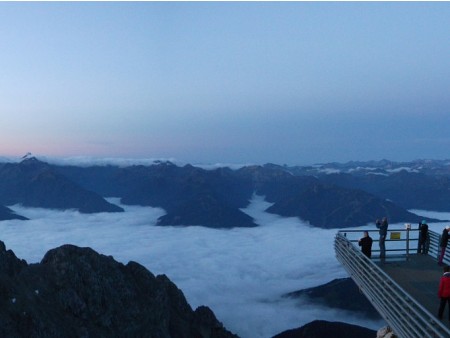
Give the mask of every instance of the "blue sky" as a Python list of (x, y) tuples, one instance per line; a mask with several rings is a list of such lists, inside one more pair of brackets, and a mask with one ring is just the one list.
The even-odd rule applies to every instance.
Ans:
[(50, 156), (73, 156), (171, 158), (192, 163), (267, 163), (308, 164), (320, 162), (380, 159), (384, 158), (402, 161), (423, 158), (449, 159), (450, 139), (450, 2), (244, 2), (109, 2), (89, 3), (81, 2), (1, 3), (0, 7), (0, 117), (0, 156), (19, 156), (29, 152)]

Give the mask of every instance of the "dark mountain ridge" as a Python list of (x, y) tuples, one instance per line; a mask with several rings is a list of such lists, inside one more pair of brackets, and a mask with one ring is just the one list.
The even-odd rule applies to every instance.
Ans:
[(0, 221), (5, 220), (11, 220), (15, 219), (22, 220), (27, 220), (27, 218), (23, 216), (17, 214), (12, 210), (9, 208), (0, 205)]
[(321, 182), (334, 185), (348, 189), (358, 189), (374, 195), (379, 198), (389, 200), (401, 207), (407, 209), (416, 209), (446, 212), (450, 211), (450, 160), (418, 160), (410, 162), (396, 162), (385, 160), (377, 161), (338, 163), (330, 163), (304, 167), (292, 167), (272, 165), (272, 167), (282, 169), (294, 175), (307, 175), (317, 177)]
[(363, 175), (365, 176), (346, 174), (332, 174), (321, 177), (321, 181), (341, 186), (350, 189), (360, 189), (368, 192), (376, 196), (385, 198), (395, 202), (399, 206), (409, 209), (418, 209), (436, 211), (449, 211), (450, 197), (450, 177), (440, 176), (436, 177), (427, 175), (420, 173), (408, 172), (404, 170), (387, 176), (377, 175)]
[(256, 225), (253, 220), (241, 210), (248, 205), (254, 193), (265, 196), (266, 200), (274, 204), (266, 211), (284, 216), (295, 216), (307, 221), (314, 226), (326, 228), (339, 228), (365, 225), (382, 216), (387, 216), (392, 223), (403, 222), (415, 223), (424, 219), (389, 201), (358, 189), (348, 188), (322, 181), (314, 176), (294, 175), (282, 168), (271, 166), (250, 166), (235, 170), (224, 168), (213, 170), (206, 170), (188, 165), (181, 167), (166, 162), (150, 166), (112, 167), (68, 167), (62, 166), (54, 167), (56, 171), (83, 186), (106, 196), (120, 197), (122, 203), (163, 208), (167, 213), (158, 220), (158, 225), (200, 225), (218, 228), (243, 227), (251, 227)]
[[(46, 253), (40, 263), (29, 264), (24, 260), (20, 259), (0, 241), (0, 337), (7, 337), (137, 337), (192, 338), (238, 338), (238, 336), (228, 331), (207, 306), (200, 306), (194, 310), (190, 307), (181, 290), (164, 275), (155, 276), (142, 265), (131, 261), (125, 265), (114, 260), (113, 257), (100, 254), (89, 248), (82, 248), (67, 244), (51, 250)], [(314, 321), (299, 328), (282, 332), (274, 337), (372, 337), (375, 331), (350, 324), (336, 322)], [(329, 299), (331, 294), (338, 292), (327, 285), (318, 288), (303, 290), (311, 297), (322, 297)], [(346, 291), (338, 286), (342, 297)], [(330, 304), (336, 303), (336, 298)]]
[(264, 180), (262, 184), (255, 185), (257, 193), (266, 196), (267, 201), (275, 203), (266, 211), (287, 217), (298, 217), (307, 221), (312, 225), (324, 228), (342, 228), (368, 224), (373, 222), (382, 215), (386, 216), (393, 223), (405, 221), (415, 223), (419, 222), (422, 218), (384, 199), (377, 197), (359, 189), (341, 187), (335, 184), (324, 182), (314, 176), (295, 176), (282, 170), (274, 168), (260, 168), (254, 170), (277, 172), (276, 179)]
[(83, 213), (108, 212), (121, 212), (123, 209), (106, 201), (103, 197), (96, 193), (83, 188), (66, 177), (58, 173), (48, 164), (40, 161), (35, 158), (28, 158), (19, 163), (6, 163), (0, 165), (0, 204), (7, 205), (21, 204), (28, 207), (35, 207), (55, 209), (77, 209)]
[(0, 241), (0, 336), (5, 337), (161, 337), (170, 338), (217, 338), (238, 337), (225, 329), (209, 308), (202, 306), (193, 311), (181, 291), (164, 275), (155, 276), (137, 262), (130, 262), (126, 265), (117, 262), (110, 256), (101, 255), (89, 248), (82, 248), (71, 245), (65, 245), (47, 252), (40, 263), (32, 264), (17, 258), (12, 250), (6, 250), (4, 243)]
[(306, 166), (280, 166), (276, 164), (269, 164), (274, 167), (283, 168), (287, 171), (296, 175), (314, 175), (318, 176), (331, 173), (346, 173), (356, 175), (376, 174), (381, 175), (389, 175), (404, 170), (410, 172), (421, 173), (429, 176), (433, 176), (437, 177), (442, 176), (450, 176), (450, 160), (416, 160), (408, 162), (397, 162), (384, 159), (385, 160), (373, 161), (352, 161), (345, 163), (339, 163), (335, 162), (318, 164)]
[(323, 305), (327, 307), (339, 309), (347, 311), (351, 311), (358, 315), (373, 319), (381, 319), (380, 315), (355, 283), (351, 278), (342, 278), (333, 280), (326, 284), (311, 288), (294, 291), (283, 296), (295, 299), (305, 298), (312, 302)]
[[(189, 165), (181, 167), (166, 161), (147, 166), (139, 165), (126, 167), (110, 166), (83, 167), (51, 165), (31, 157), (21, 162), (0, 164), (0, 204), (11, 205), (19, 203), (25, 206), (61, 209), (77, 209), (84, 213), (124, 211), (119, 207), (107, 202), (104, 197), (119, 197), (122, 204), (161, 207), (167, 212), (158, 219), (158, 225), (199, 225), (217, 228), (256, 227), (254, 220), (241, 210), (249, 205), (253, 194), (263, 195), (272, 205), (266, 211), (288, 217), (298, 217), (314, 226), (325, 228), (339, 228), (360, 226), (372, 223), (377, 218), (385, 216), (393, 223), (403, 222), (418, 223), (424, 218), (407, 211), (406, 208), (428, 207), (440, 198), (440, 205), (447, 205), (446, 177), (435, 182), (436, 178), (420, 174), (399, 173), (388, 177), (407, 176), (402, 179), (386, 180), (385, 176), (369, 177), (376, 182), (371, 184), (366, 177), (349, 174), (319, 175), (300, 175), (289, 168), (270, 164), (263, 166), (249, 166), (236, 170), (225, 168), (207, 170)], [(415, 203), (405, 203), (406, 196)], [(436, 219), (425, 218), (429, 223)], [(436, 191), (440, 191), (439, 197), (435, 197)], [(386, 161), (384, 166), (392, 166)]]

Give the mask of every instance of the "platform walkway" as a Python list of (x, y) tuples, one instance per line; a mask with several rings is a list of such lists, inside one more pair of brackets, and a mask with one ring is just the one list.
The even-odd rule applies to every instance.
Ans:
[[(428, 255), (413, 254), (406, 260), (389, 262), (389, 260), (384, 264), (377, 263), (377, 265), (417, 301), (423, 306), (432, 314), (437, 315), (439, 304), (439, 299), (437, 295), (438, 291), (439, 281), (443, 273), (443, 268), (437, 264), (437, 260)], [(442, 321), (448, 325), (447, 320)], [(447, 315), (444, 319), (448, 319)]]
[[(396, 335), (401, 338), (450, 338), (450, 323), (448, 319), (448, 310), (447, 308), (442, 321), (437, 318), (439, 304), (438, 291), (439, 282), (443, 272), (443, 267), (437, 264), (440, 235), (431, 231), (429, 233), (428, 253), (424, 255), (418, 253), (418, 232), (409, 228), (405, 229), (392, 229), (386, 242), (386, 261), (381, 263), (378, 246), (377, 233), (371, 236), (374, 240), (371, 259), (362, 254), (358, 241), (362, 234), (361, 230), (342, 230), (337, 232), (334, 245), (337, 258), (367, 298), (391, 327)], [(444, 258), (444, 263), (450, 266), (450, 247)], [(372, 233), (377, 231), (371, 229)]]

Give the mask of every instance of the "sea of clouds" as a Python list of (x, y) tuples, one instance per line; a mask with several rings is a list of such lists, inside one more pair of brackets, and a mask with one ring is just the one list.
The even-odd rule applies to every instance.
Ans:
[[(157, 218), (164, 214), (164, 210), (156, 208), (120, 205), (119, 199), (107, 199), (125, 208), (125, 213), (80, 214), (76, 211), (59, 211), (24, 207), (17, 205), (10, 207), (16, 212), (29, 218), (29, 221), (0, 221), (1, 240), (21, 258), (30, 263), (39, 262), (48, 250), (67, 243), (85, 247), (91, 247), (100, 253), (113, 256), (116, 260), (125, 263), (131, 260), (139, 262), (155, 274), (165, 274), (182, 290), (193, 309), (200, 305), (208, 305), (226, 328), (244, 338), (268, 338), (282, 331), (299, 327), (316, 319), (347, 322), (371, 328), (376, 330), (385, 325), (384, 321), (371, 321), (344, 311), (326, 308), (309, 303), (305, 300), (295, 300), (282, 297), (286, 293), (324, 284), (334, 279), (349, 276), (335, 257), (333, 246), (336, 230), (328, 230), (312, 227), (296, 218), (285, 218), (264, 212), (269, 205), (261, 196), (254, 196), (252, 202), (244, 211), (253, 217), (260, 226), (254, 228), (214, 229), (197, 226), (181, 227), (155, 226)], [(425, 216), (450, 219), (450, 214), (421, 212)], [(434, 224), (429, 227), (440, 233), (444, 224)], [(365, 229), (375, 229), (375, 225), (367, 225), (360, 228), (361, 232)], [(391, 227), (404, 227), (400, 224)]]

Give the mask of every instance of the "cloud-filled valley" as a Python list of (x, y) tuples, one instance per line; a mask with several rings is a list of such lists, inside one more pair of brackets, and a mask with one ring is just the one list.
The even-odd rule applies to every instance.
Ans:
[(336, 231), (311, 227), (295, 218), (284, 218), (264, 211), (270, 204), (264, 201), (263, 197), (256, 196), (244, 211), (255, 219), (259, 226), (255, 228), (214, 229), (197, 226), (182, 227), (164, 226), (155, 226), (157, 218), (164, 214), (164, 210), (156, 208), (120, 205), (119, 199), (107, 199), (125, 209), (124, 213), (112, 213), (82, 214), (76, 211), (59, 211), (35, 208), (27, 208), (17, 205), (10, 207), (16, 212), (27, 217), (29, 221), (0, 221), (0, 230), (6, 246), (29, 263), (39, 262), (48, 250), (66, 243), (91, 247), (102, 254), (109, 255), (124, 263), (133, 260), (142, 264), (155, 274), (166, 274), (183, 292), (193, 308), (203, 304), (209, 306), (228, 329), (245, 338), (267, 338), (285, 330), (301, 326), (315, 319), (347, 322), (376, 329), (384, 324), (360, 318), (340, 310), (333, 310), (310, 304), (300, 305), (298, 300), (282, 298), (285, 293), (326, 283), (336, 278), (345, 277), (346, 273), (334, 256), (333, 241)]

